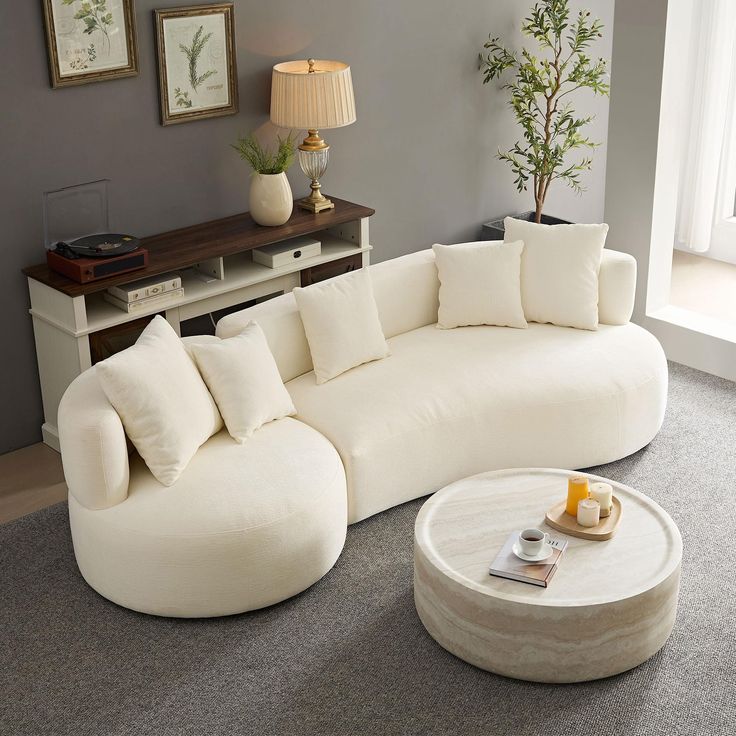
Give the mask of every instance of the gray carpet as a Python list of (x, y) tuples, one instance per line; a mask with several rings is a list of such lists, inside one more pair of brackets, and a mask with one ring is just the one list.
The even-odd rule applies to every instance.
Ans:
[(671, 365), (670, 405), (663, 430), (650, 446), (633, 456), (594, 471), (639, 488), (663, 504), (681, 528), (685, 548), (680, 605), (674, 633), (662, 651), (637, 669), (607, 680), (565, 687), (517, 682), (477, 670), (439, 648), (422, 629), (412, 601), (412, 528), (421, 501), (413, 502), (351, 527), (342, 559), (320, 583), (294, 599), (260, 612), (213, 620), (191, 621), (159, 619), (124, 610), (94, 594), (76, 573), (64, 503), (0, 527), (0, 734), (141, 735), (227, 734), (272, 735), (341, 734), (584, 735), (719, 735), (736, 733), (736, 587), (734, 583), (734, 545), (736, 533), (736, 385), (677, 365)]

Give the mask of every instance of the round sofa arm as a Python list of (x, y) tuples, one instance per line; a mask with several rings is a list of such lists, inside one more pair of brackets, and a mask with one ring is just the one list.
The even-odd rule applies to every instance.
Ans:
[(126, 436), (119, 416), (101, 389), (94, 366), (76, 378), (67, 389), (60, 403), (58, 415), (59, 439), (64, 472), (69, 491), (79, 503), (89, 509), (104, 509), (120, 503), (127, 498), (129, 479), (129, 463)]
[(629, 254), (604, 248), (599, 275), (599, 323), (611, 325), (621, 325), (626, 324), (630, 321), (633, 311), (635, 298), (637, 271), (637, 263), (634, 257)]

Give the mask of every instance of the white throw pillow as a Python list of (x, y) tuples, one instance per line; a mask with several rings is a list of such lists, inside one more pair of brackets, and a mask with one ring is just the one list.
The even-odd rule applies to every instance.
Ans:
[(185, 349), (181, 340), (163, 317), (157, 315), (144, 330), (135, 345), (97, 364), (96, 370), (102, 389), (119, 415), (127, 435), (153, 474), (162, 484), (169, 486), (176, 482), (199, 447), (211, 436), (222, 428), (222, 420), (215, 403), (199, 373), (194, 362)]
[(321, 384), (356, 366), (388, 356), (389, 350), (381, 326), (368, 270), (361, 268), (353, 272), (304, 288), (295, 288), (293, 292), (298, 306), (308, 342), (317, 383)]
[(505, 229), (505, 242), (510, 243), (521, 240), (524, 244), (521, 271), (521, 288), (524, 311), (527, 321), (596, 330), (598, 326), (598, 276), (608, 228), (607, 224), (580, 224), (544, 225), (507, 217), (504, 221)]
[(522, 242), (507, 244), (488, 241), (450, 245), (433, 245), (440, 283), (439, 298), (438, 327), (445, 328), (473, 325), (490, 325), (526, 328), (527, 324), (522, 306), (520, 276), (522, 251), (524, 247)]
[(239, 335), (207, 344), (195, 344), (190, 347), (201, 373), (216, 402), (229, 433), (235, 440), (242, 443), (264, 424), (296, 413), (292, 400), (284, 385), (262, 329), (256, 322), (250, 322)]

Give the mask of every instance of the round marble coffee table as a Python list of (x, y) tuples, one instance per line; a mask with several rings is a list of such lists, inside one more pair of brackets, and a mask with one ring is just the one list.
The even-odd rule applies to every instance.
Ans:
[[(582, 474), (550, 469), (514, 469), (481, 474), (457, 482), (437, 492), (421, 509), (415, 524), (414, 577), (415, 603), (420, 619), (432, 637), (447, 650), (475, 666), (512, 678), (551, 683), (580, 682), (614, 675), (643, 663), (663, 646), (674, 626), (679, 585), (682, 541), (675, 523), (661, 507), (635, 489), (590, 474), (590, 480), (607, 480), (622, 503), (622, 519), (615, 536), (607, 541), (586, 541), (545, 527), (545, 511), (566, 496), (568, 476)], [(489, 566), (512, 531), (537, 526), (570, 542), (547, 589), (490, 576)]]

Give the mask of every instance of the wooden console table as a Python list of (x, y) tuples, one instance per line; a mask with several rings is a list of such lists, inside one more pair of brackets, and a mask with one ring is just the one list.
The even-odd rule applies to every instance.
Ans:
[[(57, 409), (63, 393), (74, 378), (93, 364), (89, 336), (158, 313), (162, 313), (178, 333), (186, 320), (267, 296), (290, 291), (296, 286), (310, 284), (369, 264), (368, 220), (374, 209), (333, 198), (336, 208), (315, 214), (296, 208), (288, 222), (278, 227), (260, 227), (245, 213), (141, 239), (142, 245), (149, 250), (149, 264), (145, 269), (85, 284), (75, 282), (41, 264), (23, 269), (28, 279), (31, 307), (45, 419), (42, 429), (44, 442), (58, 451)], [(184, 294), (179, 300), (165, 307), (129, 314), (106, 302), (102, 295), (108, 287), (173, 272), (181, 274)], [(312, 235), (322, 243), (321, 255), (273, 269), (252, 262), (252, 249), (303, 235)], [(223, 277), (207, 282), (194, 270), (195, 266)]]

